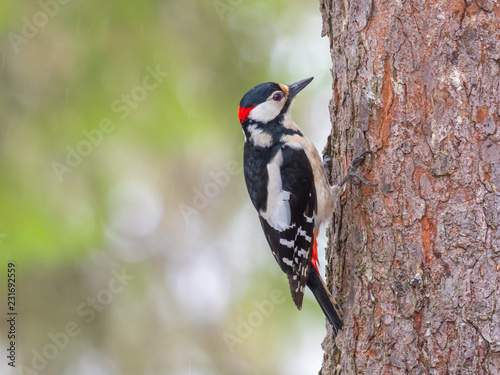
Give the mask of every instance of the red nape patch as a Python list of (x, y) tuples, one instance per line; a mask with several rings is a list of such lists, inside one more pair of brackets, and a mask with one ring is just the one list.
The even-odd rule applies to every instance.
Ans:
[(244, 107), (239, 106), (238, 113), (238, 117), (241, 124), (245, 122), (247, 119), (250, 112), (256, 106), (246, 108)]
[(311, 260), (312, 264), (318, 272), (319, 274), (319, 264), (317, 248), (317, 243), (316, 239), (317, 235), (316, 234), (314, 235), (313, 246), (312, 258)]

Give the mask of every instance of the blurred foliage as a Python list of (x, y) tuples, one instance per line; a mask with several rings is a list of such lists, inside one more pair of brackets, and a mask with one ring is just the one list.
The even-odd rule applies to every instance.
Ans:
[[(43, 0), (0, 3), (0, 47), (2, 62), (0, 73), (0, 247), (2, 258), (0, 277), (5, 281), (7, 261), (17, 264), (18, 288), (18, 364), (32, 368), (32, 359), (52, 342), (48, 335), (63, 332), (68, 322), (76, 322), (80, 332), (38, 373), (62, 374), (299, 374), (301, 367), (283, 365), (297, 353), (287, 344), (301, 339), (305, 333), (324, 334), (322, 312), (307, 298), (302, 314), (297, 314), (289, 297), (288, 286), (271, 257), (246, 193), (241, 172), (227, 173), (229, 161), (241, 166), (242, 136), (236, 116), (239, 100), (249, 88), (268, 79), (288, 83), (305, 77), (296, 74), (292, 57), (301, 56), (300, 64), (322, 68), (305, 74), (328, 78), (328, 43), (324, 44), (326, 60), (318, 64), (307, 43), (293, 45), (313, 23), (318, 40), (321, 26), (318, 4), (298, 1), (144, 1), (79, 2)], [(233, 351), (224, 342), (224, 333), (235, 333), (239, 322), (257, 311), (254, 303), (265, 300), (275, 288), (286, 297)], [(185, 220), (180, 204), (194, 208), (195, 189), (202, 192), (225, 172), (229, 183), (219, 183), (215, 196)], [(117, 271), (134, 277), (118, 292), (113, 292)], [(312, 350), (318, 370), (322, 353), (318, 341)], [(7, 326), (2, 322), (0, 342), (5, 343)], [(95, 303), (93, 319), (82, 313)]]

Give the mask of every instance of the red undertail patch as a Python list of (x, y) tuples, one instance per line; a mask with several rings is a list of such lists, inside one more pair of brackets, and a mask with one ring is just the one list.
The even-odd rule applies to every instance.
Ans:
[(319, 274), (319, 264), (317, 248), (317, 242), (316, 237), (317, 239), (317, 234), (314, 234), (313, 247), (312, 258), (311, 260), (312, 264), (318, 272)]
[(241, 124), (245, 122), (247, 119), (250, 112), (256, 106), (246, 108), (244, 107), (239, 106), (238, 113), (238, 117)]

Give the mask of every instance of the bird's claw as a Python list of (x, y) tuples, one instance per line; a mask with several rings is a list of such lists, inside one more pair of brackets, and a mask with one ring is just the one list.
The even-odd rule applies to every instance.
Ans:
[(338, 184), (341, 188), (348, 180), (352, 181), (356, 178), (360, 182), (365, 185), (373, 187), (377, 186), (377, 184), (373, 184), (369, 182), (363, 177), (357, 173), (357, 169), (358, 169), (361, 163), (365, 158), (367, 154), (373, 154), (373, 151), (365, 151), (354, 159), (346, 175)]
[(377, 186), (377, 184), (370, 183), (359, 174), (356, 172), (350, 172), (349, 174), (348, 172), (347, 178), (353, 180), (353, 178), (355, 178), (359, 180), (362, 184), (373, 187)]

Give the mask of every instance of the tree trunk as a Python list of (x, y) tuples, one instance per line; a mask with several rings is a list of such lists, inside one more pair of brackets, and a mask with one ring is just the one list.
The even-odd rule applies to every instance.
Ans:
[(334, 160), (332, 179), (339, 181), (353, 158), (366, 149), (376, 153), (359, 172), (379, 184), (377, 188), (350, 184), (343, 196), (341, 212), (332, 221), (327, 273), (329, 285), (343, 308), (344, 327), (337, 339), (338, 350), (330, 338), (324, 340), (325, 358), (321, 374), (500, 374), (500, 54), (500, 0), (452, 0), (446, 1), (395, 0), (321, 0), (324, 34), (329, 36), (333, 66), (333, 97), (331, 103), (332, 133), (325, 152)]

